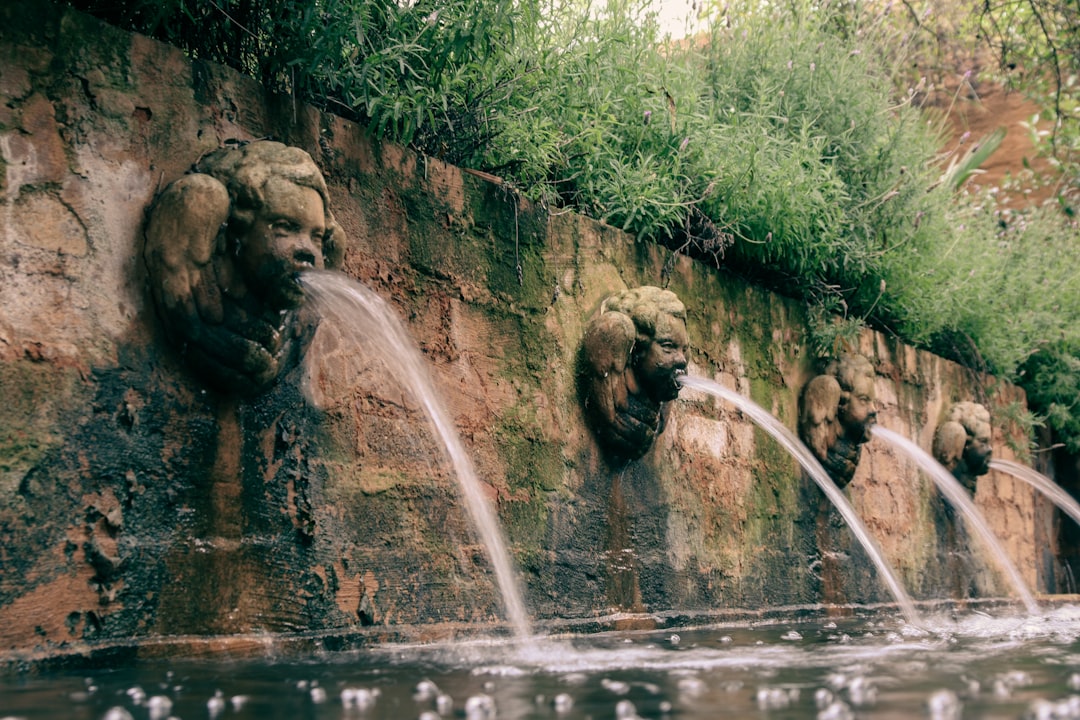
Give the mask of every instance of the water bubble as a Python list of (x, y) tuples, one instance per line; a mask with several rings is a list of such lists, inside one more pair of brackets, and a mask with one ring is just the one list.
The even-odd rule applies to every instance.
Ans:
[(484, 683), (483, 686), (484, 691), (490, 693), (494, 691), (495, 687), (495, 683), (489, 680)]
[(673, 710), (673, 706), (671, 702), (664, 700), (659, 703), (658, 708), (660, 712), (665, 714), (669, 713)]
[(465, 716), (467, 720), (489, 720), (496, 717), (496, 709), (494, 701), (491, 696), (484, 694), (479, 694), (468, 698), (465, 704)]
[(1032, 680), (1029, 674), (1024, 671), (1013, 670), (1006, 673), (1003, 677), (1012, 687), (1024, 687), (1032, 684)]
[(943, 688), (931, 694), (927, 702), (927, 711), (931, 720), (961, 720), (962, 703), (954, 692)]
[(1070, 689), (1075, 691), (1080, 690), (1080, 673), (1073, 673), (1069, 678), (1067, 683), (1069, 688)]
[(1074, 695), (1050, 704), (1053, 708), (1053, 715), (1049, 716), (1055, 720), (1071, 720), (1076, 718), (1080, 718), (1080, 695)]
[(225, 702), (222, 691), (218, 690), (207, 702), (207, 707), (208, 713), (211, 719), (212, 720), (222, 713), (225, 708)]
[(1057, 715), (1054, 703), (1044, 699), (1037, 699), (1032, 701), (1027, 710), (1022, 717), (1025, 720), (1058, 720), (1061, 716)]
[(440, 716), (434, 711), (430, 710), (422, 711), (417, 720), (441, 720), (441, 716)]
[(629, 683), (605, 678), (601, 680), (601, 686), (616, 695), (624, 695), (628, 693), (630, 689)]
[(126, 690), (126, 694), (132, 701), (136, 705), (141, 705), (146, 701), (147, 695), (145, 691), (139, 686), (134, 686)]
[(424, 679), (417, 684), (414, 690), (413, 699), (417, 701), (427, 701), (432, 700), (439, 694), (439, 688), (432, 680)]
[(574, 703), (572, 697), (566, 693), (560, 693), (555, 696), (552, 703), (554, 710), (557, 714), (564, 714), (568, 712), (572, 709)]
[(815, 691), (814, 700), (815, 698), (815, 705), (820, 711), (833, 703), (835, 696), (833, 692), (825, 688), (820, 688)]
[(850, 681), (848, 688), (848, 692), (851, 702), (857, 707), (874, 704), (877, 698), (877, 688), (865, 677), (861, 676), (857, 676)]
[(784, 688), (759, 688), (756, 694), (756, 700), (759, 708), (763, 710), (783, 709), (789, 707), (792, 701), (798, 698), (799, 692), (797, 688), (786, 689)]
[(681, 637), (677, 634), (672, 634), (669, 639), (669, 642), (673, 645), (678, 645), (681, 641)]
[(237, 695), (230, 697), (229, 702), (234, 712), (238, 712), (246, 705), (250, 698), (246, 695)]
[(347, 708), (352, 707), (363, 711), (369, 709), (375, 705), (377, 697), (381, 694), (378, 689), (358, 688), (350, 688), (346, 687), (341, 692), (341, 701), (343, 706)]
[(837, 700), (829, 704), (818, 712), (815, 720), (855, 720), (855, 715), (849, 706), (844, 702)]
[(803, 636), (799, 632), (792, 630), (781, 636), (781, 639), (786, 640), (794, 641), (795, 640), (801, 640)]
[(695, 698), (700, 697), (705, 694), (707, 687), (704, 681), (696, 677), (681, 677), (677, 683), (677, 687), (679, 694), (690, 698)]
[(150, 720), (165, 720), (170, 715), (173, 705), (172, 700), (166, 696), (156, 695), (149, 698), (146, 703), (149, 714)]
[(993, 691), (996, 698), (1001, 699), (1006, 699), (1012, 696), (1013, 690), (1020, 687), (1025, 687), (1031, 684), (1031, 678), (1028, 673), (1021, 671), (1010, 671), (995, 678), (993, 687)]
[(449, 695), (445, 693), (441, 693), (435, 698), (436, 710), (442, 716), (450, 715), (452, 713), (454, 704), (453, 698)]
[(310, 698), (313, 703), (318, 704), (324, 703), (327, 699), (327, 693), (325, 689), (319, 686), (315, 686), (310, 689)]
[(731, 636), (730, 636), (725, 635), (720, 638), (720, 642), (723, 644), (728, 644), (733, 642), (733, 640)]
[(636, 708), (632, 702), (628, 700), (621, 700), (616, 704), (615, 711), (615, 718), (618, 720), (638, 720), (640, 716), (637, 713)]
[(103, 720), (134, 720), (132, 715), (126, 708), (119, 706), (114, 706), (107, 711), (103, 717)]

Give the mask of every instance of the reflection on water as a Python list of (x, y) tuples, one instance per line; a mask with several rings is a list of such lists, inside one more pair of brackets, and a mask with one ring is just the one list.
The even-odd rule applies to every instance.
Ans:
[(1065, 605), (1040, 616), (1003, 618), (972, 612), (924, 616), (925, 630), (916, 630), (894, 618), (797, 621), (554, 637), (521, 643), (503, 640), (420, 646), (390, 646), (299, 660), (215, 661), (156, 663), (130, 668), (20, 678), (0, 677), (0, 717), (87, 719), (158, 718), (440, 718), (856, 718), (967, 718), (1080, 717), (1080, 608)]

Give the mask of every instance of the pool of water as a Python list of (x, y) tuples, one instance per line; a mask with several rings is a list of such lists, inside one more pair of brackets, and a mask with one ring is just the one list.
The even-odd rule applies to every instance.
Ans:
[(431, 645), (394, 645), (308, 657), (264, 657), (257, 660), (155, 660), (122, 667), (0, 675), (0, 718), (109, 719), (374, 718), (435, 720), (439, 718), (820, 718), (824, 720), (906, 718), (1080, 718), (1080, 606), (1062, 605), (1037, 616), (1019, 617), (1002, 610), (949, 612), (928, 616), (919, 630), (892, 616), (726, 624), (660, 630), (549, 636), (522, 644), (506, 640), (473, 640)]

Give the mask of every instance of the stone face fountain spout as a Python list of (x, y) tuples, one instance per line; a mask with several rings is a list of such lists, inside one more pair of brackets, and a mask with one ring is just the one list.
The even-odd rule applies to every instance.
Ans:
[(685, 307), (674, 293), (657, 287), (643, 286), (608, 297), (589, 323), (582, 341), (579, 371), (580, 387), (587, 418), (600, 445), (611, 457), (633, 460), (645, 455), (664, 428), (664, 404), (678, 396), (680, 385), (677, 379), (686, 373), (688, 342)]
[(374, 293), (340, 273), (325, 272), (340, 263), (341, 232), (330, 211), (326, 182), (308, 152), (276, 142), (257, 141), (220, 148), (197, 161), (192, 172), (166, 187), (150, 209), (146, 232), (145, 256), (153, 297), (167, 334), (202, 380), (227, 394), (254, 395), (268, 390), (282, 375), (299, 364), (323, 320), (332, 325), (358, 349), (367, 343), (388, 354), (386, 364), (418, 398), (456, 473), (468, 515), (490, 557), (509, 622), (519, 640), (532, 634), (496, 514), (491, 510), (446, 410), (436, 397), (420, 353), (393, 315), (393, 311)]
[(296, 365), (315, 329), (315, 318), (304, 308), (299, 273), (306, 268), (334, 267), (340, 259), (341, 232), (330, 211), (326, 183), (318, 167), (306, 151), (268, 140), (223, 147), (198, 160), (191, 173), (170, 184), (151, 206), (146, 231), (145, 257), (153, 299), (167, 334), (199, 376), (215, 388), (251, 395), (268, 389), (285, 372)]
[(990, 414), (985, 406), (973, 402), (958, 402), (951, 407), (944, 422), (940, 425), (935, 436), (933, 449), (935, 458), (971, 493), (975, 492), (978, 477), (989, 473), (992, 456)]
[(848, 484), (855, 474), (863, 445), (870, 440), (877, 413), (874, 385), (874, 369), (869, 360), (862, 355), (847, 355), (830, 362), (822, 373), (809, 382), (803, 393), (799, 426), (801, 438), (840, 488)]

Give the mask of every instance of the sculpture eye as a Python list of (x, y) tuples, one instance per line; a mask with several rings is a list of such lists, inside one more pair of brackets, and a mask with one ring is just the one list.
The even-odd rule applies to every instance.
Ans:
[(289, 220), (282, 219), (276, 221), (271, 224), (271, 229), (279, 236), (290, 234), (297, 232), (300, 228), (295, 223)]

